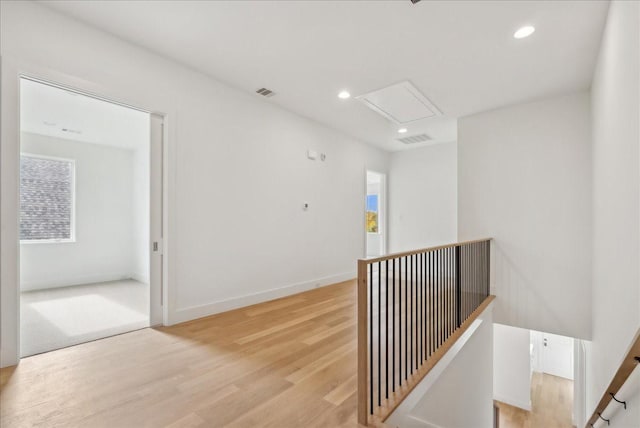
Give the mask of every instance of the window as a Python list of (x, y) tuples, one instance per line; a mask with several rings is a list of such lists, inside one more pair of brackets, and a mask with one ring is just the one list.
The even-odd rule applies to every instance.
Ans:
[(70, 160), (22, 154), (20, 160), (20, 240), (24, 242), (56, 242), (73, 241), (74, 237), (73, 225), (74, 205), (74, 161)]
[(378, 194), (373, 194), (371, 195), (367, 195), (366, 206), (366, 229), (368, 233), (378, 233), (378, 211), (379, 213)]

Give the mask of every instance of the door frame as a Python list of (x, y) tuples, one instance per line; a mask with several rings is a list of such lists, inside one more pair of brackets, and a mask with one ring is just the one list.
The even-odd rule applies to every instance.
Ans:
[[(170, 115), (176, 116), (164, 96), (155, 97), (155, 101), (130, 99), (126, 83), (117, 87), (98, 84), (79, 77), (38, 65), (3, 56), (0, 60), (0, 88), (1, 100), (0, 121), (1, 125), (0, 143), (0, 228), (2, 236), (0, 249), (0, 368), (18, 364), (20, 359), (20, 283), (19, 198), (20, 114), (20, 78), (26, 78), (62, 88), (113, 103), (143, 111), (162, 118), (160, 135), (161, 147), (160, 203), (156, 207), (162, 220), (160, 228), (159, 254), (162, 258), (156, 281), (150, 290), (156, 286), (156, 293), (149, 292), (162, 300), (150, 306), (150, 325), (169, 325), (171, 301), (170, 274), (168, 258), (170, 230), (173, 220), (168, 209), (170, 201), (174, 196), (168, 185), (173, 179), (173, 170), (171, 166), (169, 144), (171, 140), (168, 124)], [(156, 238), (158, 234), (151, 232), (150, 239)], [(151, 247), (150, 256), (153, 262), (154, 253)], [(161, 107), (158, 111), (150, 105)]]
[[(381, 178), (379, 205), (379, 225), (381, 238), (381, 254), (387, 254), (388, 229), (387, 224), (388, 224), (387, 217), (387, 173), (378, 171), (373, 169), (365, 168), (365, 193), (364, 208), (365, 220), (366, 218), (366, 201), (368, 186), (368, 173), (378, 174)], [(366, 230), (366, 222), (363, 228), (364, 238), (364, 258), (368, 257), (367, 252), (367, 241), (368, 233)]]

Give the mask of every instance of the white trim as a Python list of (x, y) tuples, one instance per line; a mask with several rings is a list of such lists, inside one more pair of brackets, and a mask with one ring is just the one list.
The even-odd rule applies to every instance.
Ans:
[[(365, 242), (365, 258), (368, 257), (367, 242), (367, 237), (369, 234), (376, 235), (382, 235), (381, 256), (388, 253), (387, 245), (388, 239), (388, 222), (387, 218), (388, 210), (388, 206), (387, 202), (388, 198), (388, 189), (387, 185), (388, 177), (388, 173), (365, 167), (365, 198), (364, 205), (365, 223), (364, 227), (365, 235), (364, 234)], [(367, 197), (369, 196), (368, 191), (368, 173), (378, 174), (381, 178), (378, 196), (378, 232), (371, 233), (366, 230)]]
[(175, 313), (170, 319), (170, 325), (176, 324), (208, 316), (227, 311), (288, 296), (313, 289), (353, 279), (357, 276), (355, 271), (352, 271), (289, 285), (252, 294), (243, 295), (237, 297), (205, 304), (176, 309)]
[(429, 422), (411, 415), (409, 415), (405, 420), (405, 425), (402, 426), (402, 428), (445, 428), (438, 425)]
[(62, 277), (49, 278), (51, 279), (44, 281), (25, 282), (21, 284), (21, 292), (25, 292), (43, 290), (54, 288), (59, 288), (78, 285), (85, 285), (97, 283), (134, 279), (140, 282), (144, 282), (136, 278), (134, 274), (113, 272), (111, 273), (107, 273), (60, 278)]
[[(66, 162), (71, 164), (71, 198), (70, 221), (70, 238), (62, 239), (43, 239), (19, 240), (20, 244), (47, 244), (70, 243), (76, 243), (76, 160), (74, 159), (51, 156), (24, 152), (20, 151), (20, 158), (27, 157), (38, 159), (51, 160), (61, 162)], [(19, 188), (18, 191), (21, 195), (21, 180), (18, 184)], [(20, 211), (18, 215), (20, 218)]]
[(514, 400), (509, 397), (504, 396), (497, 394), (496, 395), (494, 391), (493, 399), (501, 402), (527, 411), (531, 411), (532, 407), (531, 406), (531, 400), (527, 403), (522, 402), (518, 400)]

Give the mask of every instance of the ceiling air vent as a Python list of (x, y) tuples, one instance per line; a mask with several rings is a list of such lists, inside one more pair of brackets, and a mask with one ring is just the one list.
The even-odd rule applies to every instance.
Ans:
[(396, 140), (404, 144), (413, 144), (425, 142), (433, 140), (431, 138), (431, 137), (426, 134), (418, 134), (416, 135), (399, 138)]
[(276, 94), (273, 91), (266, 88), (261, 88), (257, 90), (256, 89), (256, 93), (265, 97), (270, 97)]

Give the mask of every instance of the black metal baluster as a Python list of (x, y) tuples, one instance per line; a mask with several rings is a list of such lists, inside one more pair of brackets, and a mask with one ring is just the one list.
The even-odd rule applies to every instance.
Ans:
[(470, 244), (467, 249), (468, 255), (468, 277), (467, 275), (469, 286), (469, 300), (467, 317), (469, 317), (472, 311), (473, 305), (473, 280), (472, 257), (472, 249)]
[(438, 347), (440, 347), (444, 341), (444, 305), (442, 301), (442, 292), (444, 288), (442, 281), (442, 277), (444, 262), (444, 255), (441, 249), (437, 251), (440, 256), (438, 262), (438, 307), (440, 308), (440, 312), (438, 315), (438, 323), (440, 324), (440, 328), (438, 329), (440, 344), (439, 342)]
[(483, 256), (484, 254), (483, 261), (483, 294), (485, 298), (486, 298), (488, 294), (486, 290), (487, 290), (487, 274), (488, 270), (487, 263), (487, 243), (486, 240), (483, 244)]
[(454, 261), (455, 253), (455, 247), (450, 247), (450, 267), (449, 265), (450, 272), (450, 298), (451, 304), (450, 317), (451, 333), (453, 334), (456, 328), (455, 325), (455, 259)]
[(396, 353), (395, 316), (396, 314), (395, 306), (396, 298), (395, 275), (395, 259), (392, 259), (392, 392), (395, 392), (395, 377), (396, 361), (395, 357)]
[(428, 350), (427, 349), (428, 347), (427, 338), (428, 340), (426, 324), (427, 305), (428, 301), (427, 286), (427, 258), (426, 260), (427, 252), (423, 253), (422, 252), (423, 271), (422, 273), (423, 277), (423, 312), (422, 316), (423, 332), (423, 362), (427, 359)]
[(440, 328), (441, 310), (440, 297), (441, 299), (440, 286), (440, 252), (439, 249), (436, 253), (435, 274), (434, 278), (436, 290), (435, 298), (436, 308), (435, 316), (436, 320), (436, 345), (435, 349), (437, 350), (440, 345)]
[(463, 313), (462, 322), (466, 321), (466, 317), (468, 306), (468, 297), (467, 293), (468, 285), (467, 259), (467, 251), (466, 246), (461, 247), (462, 253), (462, 257), (463, 265), (462, 263), (463, 272), (462, 276), (463, 280)]
[(423, 337), (424, 331), (422, 327), (423, 316), (422, 316), (424, 304), (423, 301), (424, 297), (424, 293), (422, 289), (423, 281), (423, 269), (422, 254), (424, 253), (419, 253), (417, 257), (418, 257), (419, 274), (418, 288), (420, 297), (419, 300), (419, 319), (418, 323), (419, 339), (419, 357), (420, 365), (422, 365), (423, 357)]
[(369, 350), (370, 382), (369, 380), (370, 388), (370, 413), (373, 414), (373, 400), (374, 388), (373, 365), (373, 264), (369, 264), (369, 282), (368, 280), (369, 290), (370, 307), (369, 316), (370, 316), (369, 329), (370, 334), (369, 341)]
[(409, 322), (409, 340), (410, 338), (409, 347), (409, 358), (410, 372), (412, 375), (414, 370), (413, 357), (413, 322), (414, 300), (415, 298), (413, 288), (413, 257), (411, 254), (409, 257), (409, 268), (410, 272), (409, 277), (409, 285), (410, 295), (409, 299), (410, 303)]
[(385, 384), (386, 398), (389, 399), (389, 333), (389, 285), (388, 264), (388, 260), (385, 260), (385, 321), (385, 340), (386, 344), (385, 351), (385, 359), (386, 371)]
[(481, 286), (482, 300), (484, 300), (485, 294), (485, 275), (486, 261), (485, 246), (483, 241), (480, 245), (481, 253)]
[(467, 253), (467, 272), (468, 294), (468, 299), (466, 319), (470, 316), (472, 304), (472, 280), (471, 259), (471, 255), (470, 246), (467, 246), (465, 249)]
[(448, 290), (449, 286), (448, 281), (448, 272), (449, 254), (449, 250), (450, 249), (446, 248), (443, 250), (445, 255), (444, 260), (444, 276), (443, 280), (444, 284), (444, 294), (443, 299), (445, 303), (444, 324), (444, 334), (445, 342), (449, 335), (449, 318), (448, 320), (449, 312), (449, 307)]
[(455, 289), (456, 297), (456, 328), (459, 328), (461, 325), (461, 273), (460, 246), (455, 246), (455, 283), (456, 291)]
[(421, 351), (420, 334), (420, 323), (421, 305), (420, 282), (420, 259), (419, 254), (416, 254), (416, 318), (416, 353), (415, 355), (416, 367), (419, 368), (420, 364), (419, 360)]
[(452, 327), (451, 318), (452, 310), (451, 303), (452, 305), (451, 292), (451, 281), (452, 277), (451, 270), (451, 252), (452, 248), (450, 246), (447, 250), (447, 278), (446, 276), (447, 290), (446, 294), (447, 296), (447, 338), (450, 337), (452, 331)]
[(448, 251), (448, 247), (443, 250), (444, 255), (443, 274), (443, 280), (444, 288), (443, 292), (444, 310), (444, 340), (446, 341), (449, 335), (449, 326), (448, 317), (449, 311), (448, 288), (448, 258), (449, 260)]
[(475, 264), (475, 248), (472, 243), (470, 246), (470, 268), (471, 290), (471, 294), (472, 298), (471, 300), (470, 315), (474, 311), (475, 307), (475, 293), (476, 285)]
[(415, 366), (415, 370), (418, 370), (418, 304), (419, 300), (418, 293), (418, 254), (413, 255), (414, 260), (414, 264), (413, 268), (414, 272), (413, 283), (415, 302), (413, 314), (413, 337), (412, 341), (414, 342), (413, 347), (413, 363)]
[(436, 250), (436, 285), (436, 319), (436, 338), (437, 336), (436, 345), (437, 350), (440, 346), (440, 339), (441, 335), (440, 328), (440, 321), (442, 318), (441, 310), (442, 312), (442, 307), (440, 304), (440, 250)]
[(418, 367), (420, 367), (422, 363), (422, 309), (423, 305), (422, 280), (422, 264), (421, 253), (416, 255), (418, 271), (417, 275), (418, 279), (417, 284), (418, 305), (417, 310), (417, 352), (416, 359)]
[(474, 289), (474, 300), (473, 310), (474, 312), (478, 305), (477, 296), (478, 298), (478, 285), (477, 264), (477, 248), (476, 244), (473, 244), (473, 267)]
[(409, 368), (408, 359), (408, 348), (409, 350), (408, 343), (408, 310), (409, 306), (408, 293), (408, 273), (407, 269), (408, 265), (407, 257), (405, 257), (405, 317), (405, 380), (409, 379), (408, 378), (408, 372)]
[(431, 354), (435, 353), (435, 252), (432, 251), (430, 254), (430, 287), (431, 309), (431, 323), (430, 327), (431, 341)]
[(480, 260), (479, 259), (479, 244), (474, 244), (476, 257), (475, 258), (475, 263), (476, 265), (474, 275), (476, 278), (476, 304), (474, 310), (478, 308), (480, 303), (480, 281), (481, 277), (480, 273), (479, 264)]
[(398, 274), (399, 302), (398, 325), (399, 347), (398, 346), (399, 373), (399, 377), (398, 381), (400, 386), (402, 383), (402, 258), (398, 258), (398, 268), (399, 272)]
[(486, 244), (487, 248), (487, 260), (486, 264), (487, 268), (486, 279), (487, 282), (486, 287), (486, 295), (489, 296), (490, 294), (490, 287), (491, 259), (491, 242), (489, 241), (488, 240)]
[(454, 253), (454, 247), (450, 247), (449, 250), (449, 310), (449, 315), (450, 335), (455, 331), (454, 320), (454, 304), (455, 300), (453, 290), (454, 292), (454, 259), (453, 261)]
[(381, 363), (382, 365), (381, 356), (381, 347), (382, 343), (381, 340), (381, 321), (382, 317), (381, 310), (381, 300), (382, 296), (381, 289), (381, 262), (378, 262), (378, 325), (378, 348), (377, 346), (378, 354), (378, 406), (381, 406)]

